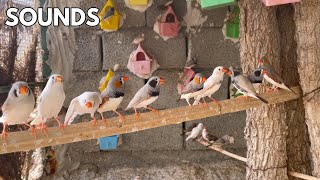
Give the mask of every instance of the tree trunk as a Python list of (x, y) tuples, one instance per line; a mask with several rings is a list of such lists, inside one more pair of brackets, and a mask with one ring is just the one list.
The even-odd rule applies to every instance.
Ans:
[[(245, 133), (248, 148), (247, 155), (248, 160), (247, 165), (247, 172), (246, 179), (253, 180), (277, 180), (275, 179), (284, 180), (288, 179), (287, 172), (287, 154), (286, 145), (287, 127), (285, 122), (284, 107), (284, 103), (281, 104), (265, 106), (248, 110), (247, 115)], [(280, 66), (280, 35), (279, 33), (276, 12), (278, 7), (265, 7), (260, 0), (244, 0), (239, 3), (240, 9), (240, 29), (241, 33), (240, 44), (240, 53), (242, 68), (245, 74), (247, 74), (256, 68), (260, 57), (265, 54), (267, 54), (272, 65), (278, 70)], [(265, 82), (260, 90), (266, 89)]]
[(297, 3), (293, 6), (295, 6), (296, 39), (297, 43), (297, 49), (298, 69), (300, 77), (300, 82), (303, 92), (304, 96), (303, 101), (305, 108), (305, 117), (309, 132), (309, 136), (311, 143), (311, 152), (313, 163), (313, 175), (319, 177), (320, 177), (320, 130), (320, 113), (319, 109), (320, 95), (319, 91), (320, 83), (319, 73), (318, 72), (320, 68), (320, 48), (319, 50), (320, 44), (320, 0), (308, 0), (301, 3)]
[[(298, 172), (306, 174), (311, 174), (310, 161), (308, 156), (310, 147), (307, 127), (305, 121), (305, 113), (302, 98), (300, 100), (287, 102), (285, 104), (286, 121), (288, 128), (287, 146), (288, 166), (288, 170), (291, 171)], [(282, 77), (289, 86), (295, 86), (299, 85), (299, 77), (297, 63), (297, 46), (296, 42), (294, 38), (295, 34), (295, 26), (293, 18), (294, 14), (294, 10), (292, 5), (284, 5), (278, 7), (277, 13), (279, 26), (281, 50), (281, 59), (280, 64)], [(290, 177), (290, 179), (294, 179), (298, 180), (298, 178)]]

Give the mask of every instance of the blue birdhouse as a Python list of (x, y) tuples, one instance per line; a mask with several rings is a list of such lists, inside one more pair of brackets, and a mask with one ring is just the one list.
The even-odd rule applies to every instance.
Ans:
[(104, 151), (113, 150), (117, 149), (119, 137), (119, 135), (114, 135), (114, 136), (99, 138), (99, 144), (100, 150)]

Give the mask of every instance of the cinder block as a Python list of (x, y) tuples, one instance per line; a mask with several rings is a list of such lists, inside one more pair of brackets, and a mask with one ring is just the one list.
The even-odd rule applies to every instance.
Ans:
[[(227, 114), (219, 116), (207, 118), (197, 121), (192, 122), (188, 122), (186, 123), (186, 127), (190, 126), (191, 124), (195, 122), (200, 123), (200, 122), (204, 124), (208, 129), (209, 132), (217, 136), (218, 137), (220, 137), (227, 134), (233, 136), (235, 139), (235, 143), (230, 145), (226, 145), (225, 147), (227, 148), (238, 149), (242, 149), (246, 147), (246, 143), (244, 137), (244, 131), (246, 119), (246, 113), (247, 112), (243, 111), (237, 113)], [(201, 149), (208, 149), (197, 142), (190, 140), (186, 142), (186, 148), (190, 150)]]
[(99, 71), (101, 68), (101, 63), (102, 59), (101, 52), (101, 36), (98, 35), (96, 30), (82, 29), (76, 29), (75, 32), (76, 46), (77, 46), (75, 54), (74, 65), (73, 70), (78, 71)]
[(192, 36), (192, 56), (197, 58), (198, 62), (198, 66), (196, 67), (206, 68), (210, 67), (211, 68), (218, 66), (223, 66), (228, 67), (232, 65), (235, 66), (239, 66), (240, 62), (240, 56), (239, 43), (234, 43), (229, 40), (224, 40), (221, 28), (202, 28), (200, 32)]
[[(147, 26), (149, 27), (153, 27), (156, 21), (157, 17), (161, 14), (165, 12), (165, 11), (159, 9), (159, 6), (163, 5), (169, 1), (167, 0), (154, 0), (153, 5), (148, 9), (146, 13), (147, 17)], [(183, 20), (183, 18), (187, 11), (187, 5), (186, 0), (174, 0), (172, 5), (173, 9), (179, 20), (181, 23)]]
[(119, 150), (130, 150), (134, 151), (149, 150), (149, 151), (156, 150), (177, 150), (182, 149), (182, 136), (180, 136), (182, 129), (182, 128), (181, 124), (177, 125), (173, 125), (142, 131), (134, 133), (126, 134), (123, 135), (123, 143), (119, 148)]
[[(130, 9), (125, 6), (124, 0), (114, 0), (115, 7), (116, 7), (121, 14), (125, 17), (123, 26), (120, 28), (139, 27), (144, 27), (146, 24), (146, 20), (145, 13), (141, 13), (137, 11)], [(102, 1), (94, 0), (81, 0), (80, 5), (81, 9), (85, 10), (86, 12), (89, 8), (94, 7), (100, 8), (99, 9), (99, 13), (104, 6), (106, 1), (107, 0)], [(99, 28), (101, 27), (99, 25), (94, 28), (100, 29)], [(88, 27), (87, 25), (83, 25), (80, 27)], [(88, 16), (87, 19), (89, 19)]]
[(104, 34), (102, 38), (103, 40), (103, 69), (106, 70), (113, 67), (116, 63), (120, 64), (120, 69), (126, 69), (126, 68), (130, 54), (137, 48), (137, 45), (131, 45), (132, 41), (137, 37), (143, 33), (145, 35), (145, 39), (143, 42), (143, 46), (145, 50), (153, 55), (160, 65), (160, 69), (180, 68), (185, 64), (186, 60), (186, 46), (185, 39), (182, 34), (178, 37), (167, 41), (163, 41), (151, 28), (132, 28), (129, 30), (121, 30), (117, 32), (113, 33)]
[[(227, 11), (227, 7), (220, 7), (222, 8), (210, 9), (201, 9), (202, 16), (207, 16), (207, 20), (204, 22), (203, 27), (223, 27), (224, 23), (224, 19), (226, 18)], [(200, 5), (198, 5), (199, 7), (200, 9)], [(194, 2), (196, 2), (195, 0)]]

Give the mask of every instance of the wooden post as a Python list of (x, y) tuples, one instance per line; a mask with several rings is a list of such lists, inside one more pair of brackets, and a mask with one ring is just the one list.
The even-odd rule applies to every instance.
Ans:
[[(221, 106), (221, 112), (219, 115), (219, 109), (217, 105), (213, 103), (209, 103), (209, 107), (194, 106), (191, 110), (189, 106), (168, 109), (160, 111), (159, 115), (151, 112), (141, 114), (140, 120), (136, 120), (134, 115), (127, 115), (125, 123), (122, 127), (118, 127), (118, 118), (111, 118), (108, 120), (107, 125), (103, 125), (100, 121), (98, 126), (93, 127), (91, 122), (78, 123), (66, 127), (66, 128), (63, 132), (57, 127), (48, 128), (48, 137), (39, 133), (41, 135), (35, 140), (31, 134), (31, 132), (25, 131), (10, 133), (6, 144), (0, 146), (0, 154), (15, 152), (26, 151), (33, 149), (77, 142), (99, 138), (119, 134), (125, 134), (169, 125), (211, 117), (231, 113), (242, 111), (252, 108), (266, 105), (257, 100), (252, 98), (245, 99), (242, 98), (238, 99), (233, 99), (221, 101), (219, 102)], [(285, 90), (281, 90), (278, 92), (272, 92), (261, 95), (264, 98), (268, 100), (270, 104), (280, 103), (296, 99), (300, 97), (300, 88), (298, 87), (292, 88), (297, 94)]]

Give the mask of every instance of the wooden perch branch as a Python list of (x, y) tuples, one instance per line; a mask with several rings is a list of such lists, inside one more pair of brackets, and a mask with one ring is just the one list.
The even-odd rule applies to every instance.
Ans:
[[(103, 125), (100, 121), (98, 126), (93, 127), (91, 122), (78, 123), (66, 127), (66, 128), (63, 132), (57, 127), (48, 128), (48, 137), (41, 134), (36, 140), (32, 137), (31, 133), (27, 131), (9, 133), (6, 145), (0, 145), (0, 154), (15, 152), (26, 151), (33, 149), (45, 147), (71, 143), (93, 139), (120, 134), (130, 133), (164, 126), (211, 117), (220, 115), (218, 106), (211, 102), (208, 107), (194, 106), (193, 110), (187, 106), (163, 110), (157, 115), (151, 112), (141, 114), (139, 122), (136, 120), (134, 115), (127, 115), (125, 123), (122, 127), (117, 127), (118, 121), (117, 117), (108, 119), (107, 125)], [(251, 98), (246, 99), (233, 99), (220, 101), (221, 109), (221, 114), (226, 114), (245, 110), (266, 105), (258, 100)], [(261, 95), (264, 98), (268, 100), (270, 104), (280, 103), (296, 99), (300, 97), (301, 91), (299, 87), (292, 88), (297, 94), (288, 91), (282, 90), (278, 92), (272, 92)]]
[[(214, 146), (209, 146), (210, 145), (209, 143), (199, 139), (197, 141), (201, 144), (208, 147), (209, 148), (213, 150), (221, 153), (238, 160), (245, 162), (247, 162), (247, 158), (239, 156), (235, 154), (229, 152), (225, 150), (220, 147)], [(288, 172), (289, 175), (295, 177), (302, 179), (309, 180), (320, 180), (320, 178), (315, 177), (299, 173), (295, 172)]]

